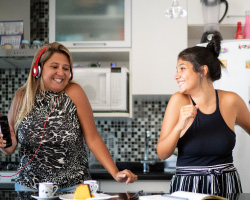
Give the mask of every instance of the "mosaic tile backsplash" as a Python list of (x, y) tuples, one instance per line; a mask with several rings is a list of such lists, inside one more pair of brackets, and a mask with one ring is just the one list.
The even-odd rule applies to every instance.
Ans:
[(38, 40), (42, 41), (44, 44), (49, 42), (49, 0), (34, 0), (30, 1), (31, 5), (30, 14), (31, 19), (30, 21), (31, 41)]
[[(150, 131), (151, 135), (149, 142), (149, 159), (157, 159), (156, 146), (159, 136), (164, 113), (170, 96), (164, 96), (155, 97), (147, 96), (133, 96), (133, 118), (95, 118), (95, 121), (99, 134), (107, 134), (116, 138), (116, 146), (109, 147), (110, 151), (117, 151), (116, 161), (121, 162), (126, 162), (128, 161), (133, 162), (142, 160), (144, 156), (145, 135), (146, 131)], [(0, 105), (0, 111), (1, 115), (7, 115), (14, 93), (20, 86), (24, 84), (28, 76), (29, 69), (0, 69), (0, 94), (1, 98)], [(18, 148), (15, 153), (10, 156), (7, 156), (0, 152), (0, 161), (9, 161), (18, 162)]]

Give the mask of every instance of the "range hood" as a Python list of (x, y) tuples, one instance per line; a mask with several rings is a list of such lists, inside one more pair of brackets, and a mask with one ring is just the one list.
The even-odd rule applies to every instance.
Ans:
[(0, 69), (5, 69), (14, 68), (12, 69), (19, 68), (30, 68), (33, 58), (37, 49), (0, 49)]

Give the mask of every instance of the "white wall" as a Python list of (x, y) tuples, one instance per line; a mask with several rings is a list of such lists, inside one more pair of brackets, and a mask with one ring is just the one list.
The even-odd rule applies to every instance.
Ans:
[[(147, 95), (172, 94), (178, 91), (178, 86), (174, 78), (176, 71), (176, 66), (178, 53), (187, 47), (187, 17), (179, 19), (170, 19), (165, 16), (166, 9), (171, 7), (172, 3), (172, 0), (132, 0), (132, 49), (131, 53), (132, 67), (132, 93), (135, 95)], [(179, 3), (182, 7), (186, 9), (186, 0), (181, 0)]]

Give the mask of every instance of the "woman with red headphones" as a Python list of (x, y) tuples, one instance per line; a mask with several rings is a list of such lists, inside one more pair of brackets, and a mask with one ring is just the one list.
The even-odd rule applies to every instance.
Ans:
[(88, 154), (85, 148), (85, 144), (116, 181), (122, 182), (131, 183), (137, 180), (137, 176), (128, 170), (118, 171), (106, 146), (96, 129), (92, 109), (84, 91), (78, 84), (72, 81), (73, 76), (72, 69), (72, 57), (68, 49), (59, 43), (55, 42), (50, 44), (45, 45), (39, 49), (34, 57), (27, 82), (16, 92), (9, 113), (9, 120), (12, 139), (12, 146), (5, 149), (5, 141), (0, 139), (0, 148), (7, 154), (12, 154), (19, 142), (20, 146), (20, 161), (19, 170), (17, 174), (15, 186), (16, 191), (37, 191), (39, 182), (52, 182), (60, 188), (58, 191), (74, 191), (76, 186), (91, 178), (88, 168)]

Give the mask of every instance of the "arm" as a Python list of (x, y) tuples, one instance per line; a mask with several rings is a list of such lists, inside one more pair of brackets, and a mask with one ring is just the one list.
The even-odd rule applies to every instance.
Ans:
[(137, 180), (137, 176), (128, 170), (126, 170), (119, 172), (113, 160), (107, 147), (98, 133), (95, 124), (92, 110), (89, 102), (85, 93), (79, 85), (75, 84), (71, 84), (67, 87), (66, 92), (75, 104), (77, 108), (77, 112), (86, 144), (90, 150), (99, 161), (107, 170), (113, 177), (116, 181), (122, 182), (126, 181), (126, 183), (131, 183)]
[(245, 102), (244, 101), (239, 95), (233, 92), (218, 90), (218, 93), (220, 101), (220, 110), (224, 120), (230, 129), (234, 131), (234, 127), (236, 123), (237, 124), (241, 127), (249, 134), (250, 134), (250, 122), (249, 124), (250, 118), (250, 113)]
[(236, 94), (235, 93), (236, 110), (236, 124), (238, 124), (240, 126), (250, 135), (250, 113), (247, 107), (247, 106), (241, 97)]
[(163, 121), (161, 130), (160, 137), (157, 144), (157, 151), (159, 158), (164, 159), (170, 157), (173, 153), (175, 149), (179, 139), (185, 132), (192, 122), (195, 117), (197, 108), (191, 104), (190, 105), (190, 100), (188, 96), (180, 94), (181, 93), (175, 93), (171, 98), (166, 109)]

